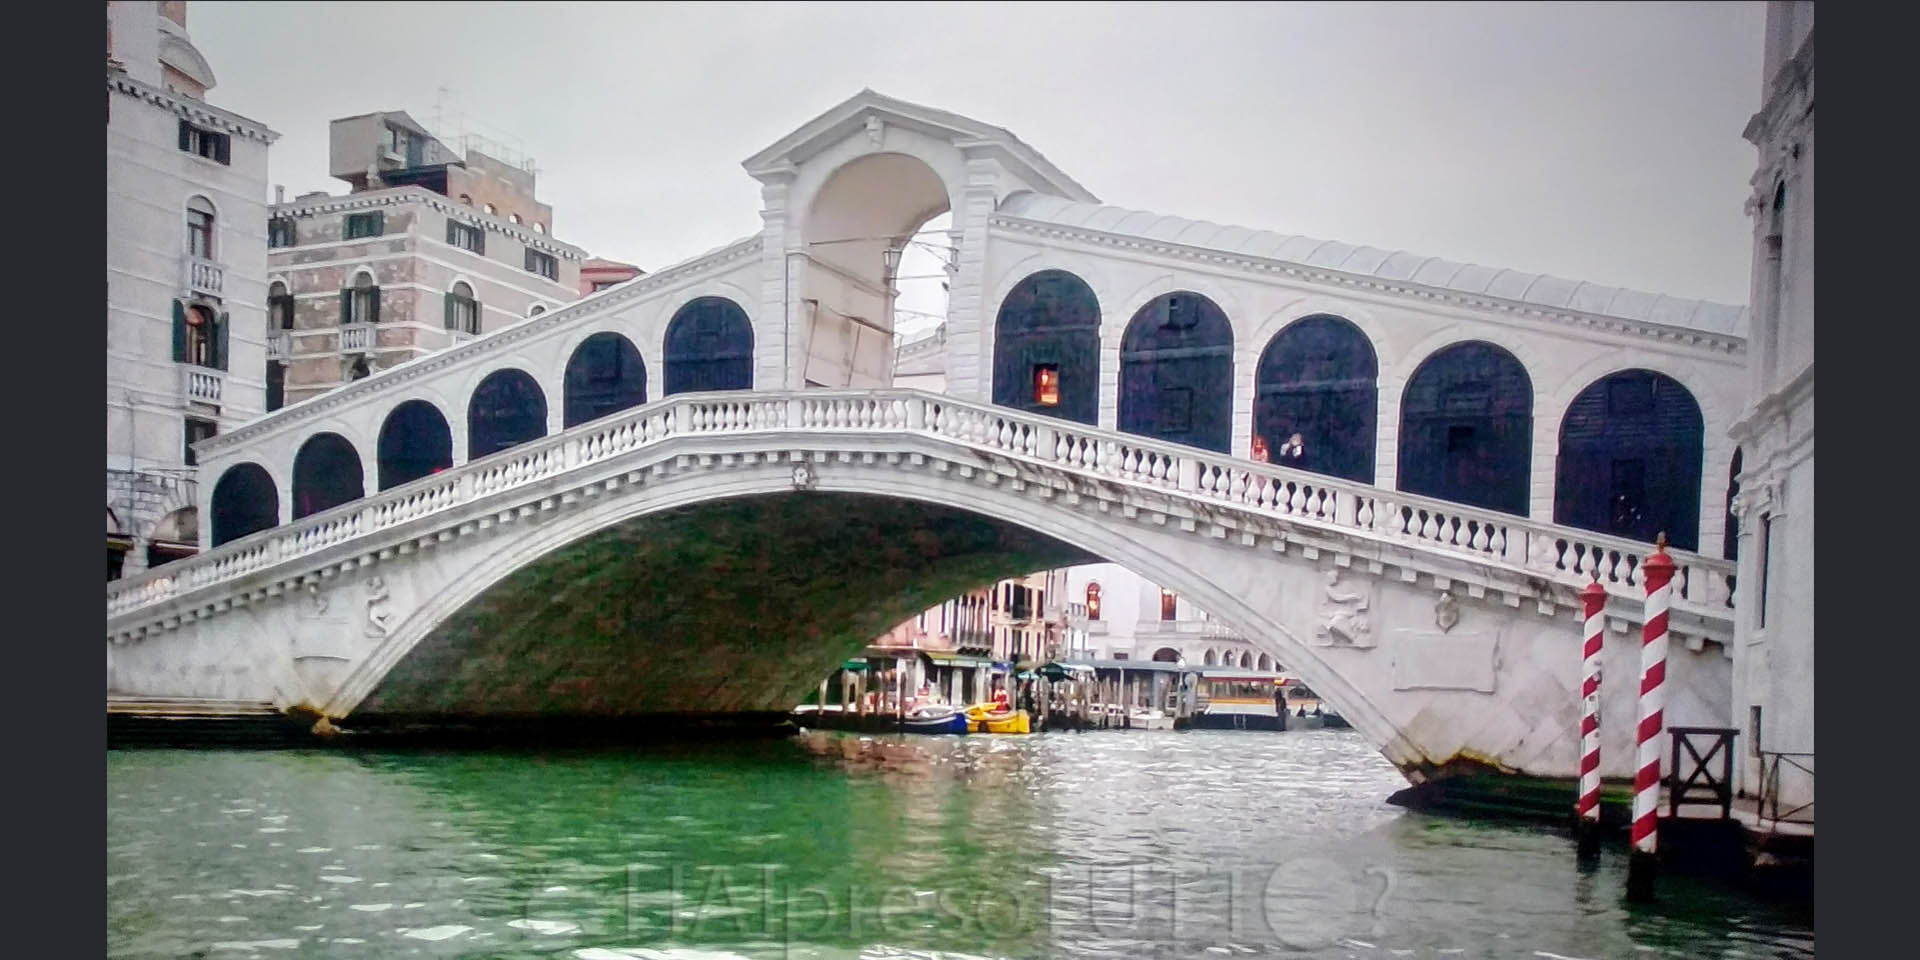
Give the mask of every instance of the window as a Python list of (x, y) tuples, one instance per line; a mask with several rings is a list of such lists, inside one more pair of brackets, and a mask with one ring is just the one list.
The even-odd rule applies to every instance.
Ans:
[(349, 214), (345, 219), (342, 239), (354, 239), (380, 236), (384, 233), (383, 212), (375, 211), (372, 212)]
[(526, 251), (525, 266), (526, 270), (536, 273), (549, 279), (558, 279), (557, 259), (551, 255), (529, 249)]
[(176, 318), (178, 335), (176, 341), (176, 360), (207, 368), (224, 369), (223, 352), (224, 340), (224, 315), (216, 316), (211, 309), (202, 305), (183, 307), (176, 300)]
[(541, 315), (546, 311), (546, 307), (541, 304), (534, 304), (530, 309), (528, 315), (530, 317)]
[(1762, 751), (1762, 705), (1750, 705), (1749, 730), (1749, 736), (1751, 745), (1751, 751), (1754, 756), (1759, 756)]
[(107, 562), (108, 570), (107, 577), (109, 581), (120, 579), (123, 574), (123, 567), (126, 548), (117, 548), (110, 545), (107, 550)]
[(1772, 536), (1774, 521), (1774, 516), (1770, 513), (1762, 515), (1760, 528), (1761, 550), (1759, 561), (1759, 570), (1760, 586), (1757, 607), (1757, 628), (1765, 629), (1770, 589), (1770, 563), (1773, 543)]
[(1115, 651), (1112, 655), (1112, 659), (1119, 661), (1128, 660), (1130, 655), (1128, 653)]
[(450, 219), (447, 223), (447, 241), (450, 245), (484, 255), (485, 249), (484, 239), (485, 233), (481, 228)]
[(379, 315), (380, 292), (370, 273), (363, 271), (355, 276), (352, 287), (342, 291), (342, 303), (341, 324), (378, 323)]
[(1033, 386), (1033, 402), (1041, 406), (1058, 406), (1060, 399), (1059, 364), (1041, 364), (1034, 367)]
[(1086, 604), (1088, 619), (1096, 621), (1100, 620), (1100, 614), (1102, 590), (1099, 582), (1089, 582), (1086, 588)]
[(270, 360), (267, 364), (265, 380), (265, 409), (270, 412), (278, 409), (285, 405), (285, 364)]
[(619, 281), (593, 281), (590, 289), (594, 292), (602, 291), (618, 285)]
[(546, 229), (543, 223), (535, 221), (533, 225), (534, 232), (538, 234), (545, 234)]
[(196, 418), (186, 418), (185, 424), (183, 463), (188, 466), (197, 466), (197, 459), (193, 446), (196, 442), (213, 437), (217, 432), (217, 424), (212, 421)]
[(1177, 596), (1170, 588), (1163, 588), (1161, 592), (1160, 617), (1161, 621), (1172, 621), (1177, 619)]
[(285, 283), (276, 281), (270, 287), (267, 304), (268, 312), (269, 330), (292, 330), (294, 325), (294, 310), (295, 302)]
[(395, 126), (388, 126), (389, 140), (388, 146), (390, 151), (397, 154), (405, 155), (408, 144), (408, 137), (405, 131)]
[(471, 286), (464, 282), (458, 282), (446, 296), (445, 305), (445, 323), (446, 329), (476, 335), (480, 332), (480, 305), (474, 297)]
[(365, 357), (361, 356), (352, 364), (348, 375), (350, 380), (358, 380), (370, 376), (370, 367)]
[(497, 211), (495, 206), (491, 203), (486, 203), (483, 208), (484, 212), (489, 215), (496, 215)]
[(471, 207), (473, 204), (472, 198), (467, 194), (464, 193), (459, 196), (459, 202), (463, 205)]
[(522, 223), (522, 219), (518, 213), (512, 213), (509, 217), (510, 222), (514, 224), (518, 224)]
[(178, 125), (178, 146), (181, 151), (230, 166), (230, 136), (195, 126), (182, 119)]
[(199, 259), (211, 261), (214, 257), (214, 235), (215, 213), (209, 201), (202, 197), (195, 196), (187, 204), (187, 243), (189, 255)]
[(291, 217), (276, 217), (270, 219), (268, 225), (268, 248), (280, 248), (294, 246), (297, 242), (296, 222)]

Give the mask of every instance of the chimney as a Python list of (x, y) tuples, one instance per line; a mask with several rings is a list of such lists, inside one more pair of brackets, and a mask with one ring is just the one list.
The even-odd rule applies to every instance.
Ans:
[(276, 184), (274, 188), (274, 203), (277, 205), (285, 203), (285, 188), (283, 184)]

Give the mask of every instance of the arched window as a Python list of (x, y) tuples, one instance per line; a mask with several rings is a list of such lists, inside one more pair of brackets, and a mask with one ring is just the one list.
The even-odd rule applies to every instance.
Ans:
[(545, 234), (546, 230), (544, 223), (537, 221), (533, 223), (533, 229), (536, 234)]
[(449, 468), (452, 464), (452, 440), (449, 426), (437, 407), (430, 402), (414, 399), (401, 403), (390, 412), (384, 421), (377, 439), (378, 489), (385, 490)]
[(210, 261), (215, 259), (215, 211), (210, 201), (200, 196), (194, 196), (188, 201), (186, 214), (187, 236), (187, 246), (189, 254), (196, 258)]
[(1554, 522), (1645, 542), (1664, 531), (1675, 548), (1697, 551), (1702, 476), (1704, 425), (1699, 405), (1687, 389), (1667, 375), (1642, 369), (1615, 372), (1589, 385), (1569, 405), (1560, 429), (1555, 485)]
[(304, 442), (296, 455), (293, 471), (293, 518), (297, 520), (358, 499), (364, 495), (363, 474), (360, 458), (350, 442), (335, 433), (319, 433)]
[(522, 222), (521, 216), (516, 212), (509, 215), (510, 222), (517, 225)]
[(1205, 651), (1203, 658), (1203, 664), (1207, 666), (1214, 666), (1218, 664), (1216, 652), (1212, 648)]
[(1101, 606), (1102, 588), (1098, 582), (1089, 582), (1086, 587), (1086, 604), (1089, 620), (1097, 621), (1101, 619)]
[(1156, 662), (1177, 663), (1180, 659), (1180, 654), (1176, 649), (1169, 647), (1163, 647), (1155, 651), (1151, 659)]
[(563, 406), (564, 426), (570, 427), (625, 409), (646, 403), (646, 372), (639, 351), (626, 337), (614, 332), (601, 332), (587, 337), (574, 351), (565, 369)]
[(529, 318), (543, 314), (547, 309), (545, 305), (536, 303), (530, 307), (528, 314)]
[(1161, 295), (1141, 308), (1130, 321), (1122, 340), (1118, 426), (1121, 431), (1221, 452), (1229, 452), (1232, 426), (1233, 338), (1228, 318), (1216, 304), (1200, 294), (1185, 291)]
[(216, 369), (226, 369), (226, 350), (228, 341), (226, 325), (227, 314), (215, 312), (211, 307), (201, 304), (186, 305), (175, 300), (175, 361)]
[(269, 330), (292, 330), (294, 326), (294, 312), (295, 302), (286, 282), (276, 281), (269, 287), (268, 306)]
[(1448, 346), (1427, 358), (1410, 378), (1402, 400), (1397, 485), (1404, 491), (1526, 516), (1529, 502), (1533, 389), (1526, 370), (1510, 352), (1489, 342), (1473, 341)]
[(1743, 452), (1741, 448), (1735, 448), (1729, 471), (1723, 541), (1723, 557), (1730, 561), (1738, 561), (1738, 519), (1733, 510), (1733, 502), (1740, 490), (1740, 478), (1743, 468)]
[(695, 391), (752, 389), (753, 331), (745, 312), (733, 301), (720, 297), (701, 297), (684, 305), (675, 313), (666, 330), (664, 352), (665, 372), (664, 395)]
[(1088, 424), (1097, 423), (1099, 400), (1099, 305), (1091, 288), (1076, 275), (1062, 270), (1043, 270), (1024, 279), (1009, 292), (999, 309), (994, 332), (993, 403)]
[(1254, 661), (1250, 652), (1244, 651), (1239, 654), (1239, 667), (1243, 669), (1252, 669)]
[(459, 202), (463, 205), (471, 207), (473, 203), (471, 196), (465, 193), (459, 194)]
[(445, 295), (445, 325), (448, 330), (476, 335), (480, 333), (481, 304), (475, 299), (472, 287), (464, 281), (455, 282), (450, 292)]
[(1378, 403), (1376, 351), (1363, 332), (1344, 318), (1322, 314), (1299, 319), (1274, 336), (1261, 355), (1255, 377), (1254, 434), (1267, 451), (1283, 450), (1294, 433), (1302, 435), (1301, 456), (1280, 458), (1282, 464), (1370, 484), (1375, 480), (1376, 423)]
[(1160, 599), (1160, 620), (1165, 621), (1172, 621), (1177, 619), (1177, 595), (1169, 588), (1162, 588)]
[(491, 203), (486, 203), (483, 208), (485, 213), (489, 215), (495, 215), (497, 212), (495, 205)]
[(510, 368), (496, 371), (485, 378), (475, 390), (468, 409), (469, 460), (475, 460), (545, 435), (547, 410), (544, 394), (533, 377), (522, 371)]
[(224, 471), (214, 488), (211, 500), (211, 545), (216, 546), (278, 525), (278, 492), (267, 469), (250, 462), (235, 465)]
[(370, 323), (379, 322), (380, 291), (371, 272), (362, 269), (356, 273), (349, 287), (341, 291), (342, 305), (341, 324)]
[(1257, 669), (1264, 671), (1271, 671), (1273, 668), (1273, 662), (1270, 656), (1264, 653), (1259, 655), (1257, 662)]

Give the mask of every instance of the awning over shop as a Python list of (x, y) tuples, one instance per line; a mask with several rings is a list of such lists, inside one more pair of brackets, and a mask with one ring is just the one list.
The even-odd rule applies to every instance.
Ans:
[(991, 667), (1004, 670), (1007, 665), (987, 658), (943, 650), (921, 650), (920, 655), (928, 660), (932, 665), (959, 668)]
[(847, 671), (859, 672), (869, 669), (869, 666), (863, 658), (852, 658), (843, 662), (840, 669)]

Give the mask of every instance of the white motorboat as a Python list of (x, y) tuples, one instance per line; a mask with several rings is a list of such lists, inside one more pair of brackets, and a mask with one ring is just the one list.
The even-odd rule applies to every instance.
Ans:
[(1134, 710), (1129, 717), (1129, 726), (1133, 729), (1158, 730), (1169, 730), (1173, 728), (1173, 717), (1158, 709), (1151, 710)]

